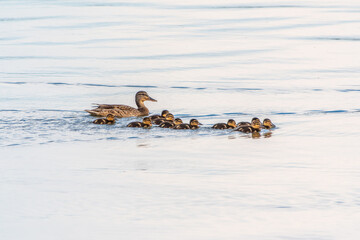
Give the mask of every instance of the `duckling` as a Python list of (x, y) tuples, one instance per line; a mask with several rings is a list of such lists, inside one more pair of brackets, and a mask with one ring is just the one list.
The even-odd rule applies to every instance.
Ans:
[(252, 119), (251, 124), (250, 126), (246, 125), (240, 126), (239, 127), (234, 130), (236, 131), (240, 131), (246, 133), (260, 132), (261, 130), (261, 123), (259, 119), (259, 118), (254, 117), (256, 118), (254, 118)]
[(159, 118), (164, 119), (165, 119), (167, 113), (168, 115), (169, 111), (167, 110), (163, 110), (161, 114), (162, 115), (154, 115), (150, 116), (151, 121), (155, 121), (154, 120)]
[(135, 98), (136, 104), (138, 108), (134, 108), (126, 105), (94, 104), (98, 106), (97, 107), (97, 108), (90, 110), (84, 110), (94, 116), (107, 116), (108, 114), (112, 114), (115, 116), (120, 118), (125, 117), (131, 117), (146, 116), (150, 113), (149, 112), (148, 108), (144, 105), (144, 101), (151, 101), (156, 102), (158, 101), (154, 99), (149, 96), (147, 92), (143, 91), (140, 91), (136, 93)]
[(162, 123), (167, 121), (172, 122), (174, 121), (174, 115), (170, 113), (168, 113), (167, 115), (166, 113), (165, 119), (159, 118), (155, 119), (153, 122), (154, 124), (159, 125)]
[(200, 124), (201, 125), (203, 124), (199, 123), (197, 119), (191, 119), (189, 124), (180, 124), (175, 126), (174, 129), (198, 129)]
[(251, 126), (251, 123), (249, 122), (239, 122), (237, 125), (237, 127), (250, 126)]
[(266, 129), (271, 129), (276, 127), (272, 122), (270, 119), (267, 118), (263, 120), (263, 127)]
[(114, 115), (110, 114), (108, 114), (104, 120), (104, 118), (100, 119), (96, 119), (96, 120), (92, 122), (95, 124), (115, 124), (115, 119)]
[(132, 122), (127, 125), (127, 127), (142, 128), (151, 128), (152, 125), (151, 120), (149, 117), (145, 117), (142, 122)]
[(175, 122), (165, 121), (159, 125), (159, 127), (164, 128), (173, 128), (178, 125), (182, 124), (184, 122), (179, 118), (177, 118), (173, 121)]
[(236, 123), (233, 119), (229, 119), (227, 123), (218, 123), (212, 126), (212, 128), (217, 129), (232, 129), (236, 128)]

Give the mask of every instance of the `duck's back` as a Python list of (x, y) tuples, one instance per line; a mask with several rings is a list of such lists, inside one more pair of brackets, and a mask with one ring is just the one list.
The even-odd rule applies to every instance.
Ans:
[(173, 128), (176, 129), (190, 129), (190, 125), (186, 123), (184, 123), (182, 124), (177, 125)]
[(227, 128), (227, 124), (225, 123), (218, 123), (214, 125), (211, 127), (214, 129), (226, 129)]
[(143, 109), (141, 108), (137, 109), (130, 106), (124, 105), (119, 105), (101, 104), (97, 104), (98, 107), (94, 109), (90, 110), (84, 110), (94, 116), (107, 116), (108, 114), (112, 114), (117, 117), (128, 117), (145, 116), (149, 113), (147, 109)]

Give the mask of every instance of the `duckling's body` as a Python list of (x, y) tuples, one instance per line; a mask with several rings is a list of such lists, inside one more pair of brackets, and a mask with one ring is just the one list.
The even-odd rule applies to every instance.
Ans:
[(270, 119), (267, 118), (263, 120), (263, 122), (262, 126), (266, 129), (271, 129), (276, 127), (272, 122)]
[(170, 113), (167, 113), (165, 117), (165, 119), (161, 118), (158, 118), (153, 121), (154, 124), (156, 125), (160, 125), (165, 122), (173, 122), (174, 120), (174, 115)]
[(168, 115), (169, 111), (167, 110), (163, 110), (161, 114), (162, 115), (151, 115), (150, 118), (152, 122), (156, 120), (157, 119), (165, 119), (167, 113)]
[(159, 127), (164, 128), (174, 128), (178, 125), (182, 124), (183, 123), (181, 119), (177, 118), (172, 122), (170, 121), (165, 121), (159, 125)]
[(240, 131), (244, 133), (248, 133), (259, 132), (261, 131), (261, 129), (252, 127), (253, 126), (243, 126), (238, 128), (237, 127), (236, 131)]
[(212, 126), (213, 129), (232, 129), (236, 128), (236, 123), (233, 119), (229, 119), (227, 123), (218, 123)]
[(95, 124), (107, 124), (112, 125), (110, 124), (115, 124), (115, 118), (112, 114), (108, 114), (106, 117), (106, 118), (101, 119), (97, 119), (94, 121), (92, 122)]
[(190, 129), (190, 124), (184, 123), (177, 125), (173, 128), (176, 129)]
[(130, 122), (127, 126), (127, 127), (140, 128), (142, 127), (142, 122)]
[(261, 130), (261, 123), (259, 119), (257, 118), (253, 118), (250, 125), (249, 126), (246, 122), (242, 125), (238, 126), (239, 127), (234, 130), (236, 131), (240, 131), (244, 133), (249, 133), (260, 132)]
[(239, 122), (237, 125), (237, 127), (250, 126), (251, 126), (251, 123), (249, 122)]
[(191, 119), (189, 124), (182, 124), (176, 125), (174, 129), (193, 129), (191, 130), (197, 129), (200, 127), (198, 126), (203, 124), (199, 123), (197, 119)]
[(140, 128), (144, 128), (148, 129), (152, 127), (151, 120), (149, 117), (145, 117), (142, 122), (132, 122), (127, 125), (127, 127)]
[(84, 110), (94, 116), (106, 116), (109, 114), (111, 114), (119, 118), (126, 117), (148, 116), (149, 112), (148, 108), (144, 105), (144, 101), (152, 101), (156, 102), (156, 100), (152, 98), (144, 91), (139, 91), (138, 93), (137, 91), (135, 98), (136, 104), (138, 108), (134, 108), (126, 105), (122, 105), (102, 104), (96, 104), (97, 108), (90, 110)]

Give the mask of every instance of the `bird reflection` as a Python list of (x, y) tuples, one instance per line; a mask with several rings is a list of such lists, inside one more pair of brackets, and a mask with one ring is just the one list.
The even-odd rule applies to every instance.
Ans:
[(272, 132), (267, 132), (263, 134), (264, 138), (270, 138), (272, 136)]
[(251, 137), (255, 139), (256, 138), (260, 138), (261, 136), (262, 135), (258, 132), (252, 132), (251, 135)]

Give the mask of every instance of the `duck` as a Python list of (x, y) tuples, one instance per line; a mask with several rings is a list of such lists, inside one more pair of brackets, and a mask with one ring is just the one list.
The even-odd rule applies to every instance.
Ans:
[(130, 107), (132, 106), (123, 105), (101, 104), (94, 104), (98, 107), (91, 110), (84, 110), (94, 116), (107, 116), (108, 114), (112, 114), (115, 116), (119, 118), (130, 117), (134, 117), (145, 116), (149, 115), (149, 111), (147, 107), (144, 105), (144, 101), (149, 101), (156, 102), (158, 101), (150, 97), (146, 91), (138, 91), (135, 96), (135, 101), (138, 108)]
[(168, 115), (169, 111), (167, 110), (163, 110), (161, 114), (162, 115), (151, 115), (150, 117), (151, 121), (153, 121), (159, 118), (165, 119), (167, 113)]
[(178, 125), (182, 124), (183, 122), (180, 118), (176, 118), (173, 122), (167, 121), (165, 121), (159, 125), (159, 127), (164, 128), (173, 128)]
[(245, 124), (241, 126), (241, 125), (233, 131), (240, 131), (244, 133), (249, 133), (260, 132), (261, 130), (261, 122), (259, 118), (255, 117), (254, 117), (251, 122), (251, 125), (245, 125)]
[(173, 122), (174, 120), (174, 115), (170, 113), (168, 113), (167, 115), (166, 113), (165, 119), (159, 118), (156, 119), (152, 122), (156, 125), (159, 125), (163, 123), (164, 122)]
[(236, 124), (235, 120), (231, 119), (229, 119), (227, 123), (218, 123), (212, 126), (213, 129), (232, 129), (236, 128), (237, 125)]
[(267, 118), (263, 120), (263, 122), (262, 126), (266, 129), (271, 129), (276, 127), (272, 122), (270, 119)]
[(142, 122), (130, 122), (127, 126), (127, 127), (140, 128), (144, 128), (148, 129), (152, 127), (151, 119), (149, 117), (145, 117)]
[(250, 122), (246, 122), (242, 121), (243, 122), (239, 122), (237, 125), (237, 127), (250, 126), (251, 126), (251, 123)]
[(196, 119), (191, 119), (189, 123), (190, 124), (180, 124), (175, 126), (174, 129), (198, 129), (200, 124), (201, 126), (202, 124)]
[(110, 114), (109, 113), (106, 117), (106, 118), (97, 119), (94, 121), (92, 122), (95, 124), (115, 124), (115, 119), (114, 115)]

